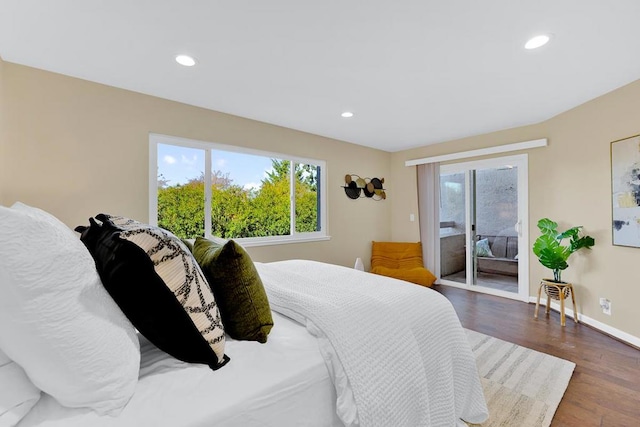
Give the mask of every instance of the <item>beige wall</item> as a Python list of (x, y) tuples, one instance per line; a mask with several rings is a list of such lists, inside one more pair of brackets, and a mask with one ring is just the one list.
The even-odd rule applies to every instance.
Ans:
[(347, 198), (342, 188), (345, 174), (354, 173), (363, 176), (389, 176), (389, 153), (170, 101), (5, 62), (0, 81), (4, 82), (7, 111), (7, 142), (0, 167), (11, 180), (4, 186), (3, 204), (9, 205), (18, 200), (40, 207), (53, 213), (70, 226), (87, 223), (87, 218), (101, 212), (116, 213), (146, 221), (148, 217), (148, 136), (150, 132), (273, 151), (306, 157), (326, 160), (330, 241), (250, 248), (251, 256), (259, 262), (291, 258), (308, 258), (351, 266), (358, 255), (369, 262), (371, 240), (389, 240), (390, 234), (392, 196), (385, 203), (362, 199), (354, 201)]
[(5, 180), (4, 176), (5, 170), (4, 161), (5, 157), (4, 148), (6, 138), (5, 135), (5, 114), (4, 77), (4, 62), (0, 56), (0, 205), (2, 205), (4, 201), (4, 192)]
[[(538, 218), (549, 217), (558, 222), (562, 228), (583, 224), (587, 233), (597, 239), (593, 251), (582, 251), (573, 255), (569, 261), (570, 266), (563, 274), (563, 279), (576, 283), (579, 311), (591, 318), (640, 338), (640, 324), (636, 305), (640, 298), (639, 276), (636, 263), (640, 262), (640, 249), (613, 246), (611, 237), (610, 176), (610, 142), (640, 133), (640, 80), (628, 85), (537, 125), (522, 127), (392, 154), (390, 193), (396, 198), (392, 208), (392, 239), (397, 240), (416, 240), (419, 236), (419, 222), (408, 222), (409, 213), (417, 212), (417, 197), (415, 167), (404, 167), (406, 160), (548, 137), (548, 147), (529, 150), (529, 230), (531, 242), (539, 235), (536, 225)], [(534, 255), (530, 252), (530, 294), (535, 295), (540, 278), (549, 276), (549, 271), (539, 264)], [(608, 297), (612, 302), (612, 316), (603, 315), (598, 304), (598, 297)]]

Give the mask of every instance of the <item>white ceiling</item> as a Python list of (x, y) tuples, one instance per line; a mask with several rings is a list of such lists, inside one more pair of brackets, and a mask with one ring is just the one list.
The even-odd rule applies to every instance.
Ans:
[[(405, 149), (542, 121), (557, 114), (640, 78), (640, 0), (439, 0), (253, 0), (0, 0), (0, 56), (7, 61), (47, 70), (393, 152)], [(522, 47), (530, 36), (551, 32), (553, 41), (538, 50), (528, 51)], [(173, 56), (184, 52), (197, 58), (198, 65), (189, 69), (175, 64)], [(350, 120), (339, 117), (346, 109), (356, 113)]]

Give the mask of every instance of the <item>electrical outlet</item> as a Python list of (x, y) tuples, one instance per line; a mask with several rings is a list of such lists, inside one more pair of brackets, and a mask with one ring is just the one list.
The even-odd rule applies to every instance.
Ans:
[(611, 315), (611, 301), (608, 299), (604, 298), (600, 298), (599, 303), (600, 301), (600, 306), (602, 309), (603, 313), (607, 315)]

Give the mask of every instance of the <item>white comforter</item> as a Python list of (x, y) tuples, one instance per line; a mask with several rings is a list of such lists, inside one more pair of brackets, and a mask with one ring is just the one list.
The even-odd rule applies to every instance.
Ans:
[[(256, 263), (266, 289), (272, 309), (306, 324), (310, 332), (329, 343), (332, 350), (322, 349), (330, 372), (334, 374), (338, 396), (338, 414), (347, 425), (394, 427), (441, 426), (461, 425), (461, 419), (474, 423), (484, 422), (488, 414), (474, 358), (465, 334), (450, 303), (435, 291), (405, 282), (338, 266), (310, 261), (294, 260), (264, 264)], [(341, 404), (355, 398), (357, 415), (340, 410)], [(346, 374), (347, 388), (341, 375)]]

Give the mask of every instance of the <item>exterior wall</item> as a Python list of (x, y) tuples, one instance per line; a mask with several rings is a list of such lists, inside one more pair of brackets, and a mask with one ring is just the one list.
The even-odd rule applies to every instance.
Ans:
[(346, 173), (389, 178), (389, 153), (225, 114), (5, 62), (2, 69), (7, 109), (7, 141), (2, 168), (6, 177), (12, 178), (5, 187), (2, 203), (7, 206), (18, 200), (50, 211), (71, 227), (87, 223), (89, 217), (101, 212), (120, 214), (144, 221), (148, 221), (149, 133), (157, 133), (290, 154), (297, 156), (327, 160), (328, 217), (329, 241), (291, 244), (248, 248), (255, 261), (270, 261), (293, 258), (304, 258), (352, 266), (357, 256), (361, 257), (369, 267), (371, 240), (390, 240), (390, 212), (395, 196), (389, 191), (387, 201), (377, 202), (368, 199), (352, 200), (346, 197), (342, 188)]
[[(408, 160), (548, 137), (548, 147), (528, 150), (529, 158), (529, 232), (531, 244), (539, 234), (536, 224), (540, 218), (548, 217), (559, 223), (562, 229), (582, 224), (586, 233), (597, 239), (594, 248), (573, 254), (569, 261), (569, 267), (563, 274), (563, 279), (572, 282), (576, 289), (579, 312), (594, 320), (640, 338), (636, 301), (640, 300), (640, 289), (637, 285), (637, 271), (634, 266), (640, 261), (640, 249), (612, 245), (610, 154), (610, 142), (640, 133), (640, 80), (536, 125), (521, 127), (396, 153), (392, 154), (390, 194), (394, 194), (395, 200), (392, 211), (392, 240), (417, 240), (419, 236), (419, 221), (408, 222), (408, 214), (417, 212), (416, 167), (405, 167), (404, 162)], [(534, 254), (529, 251), (530, 273), (530, 295), (535, 295), (541, 278), (548, 277), (550, 272), (540, 264)], [(609, 298), (612, 302), (612, 316), (603, 315), (599, 307), (599, 297)]]
[(477, 194), (476, 200), (477, 235), (516, 236), (515, 225), (517, 221), (517, 169), (497, 169), (479, 170), (476, 175)]
[(440, 235), (463, 234), (466, 232), (466, 216), (465, 207), (466, 203), (465, 188), (465, 173), (456, 173), (441, 176), (440, 187), (440, 216), (439, 221), (444, 222), (453, 223), (452, 227), (440, 228)]
[[(516, 236), (516, 232), (514, 226), (517, 221), (517, 169), (505, 169), (494, 169), (478, 170), (476, 174), (476, 222), (477, 228), (476, 235), (495, 235)], [(447, 177), (447, 182), (454, 184), (458, 188), (449, 188), (441, 182), (441, 211), (440, 221), (455, 221), (455, 226), (441, 229), (441, 234), (465, 233), (465, 209), (464, 174), (456, 173)]]

